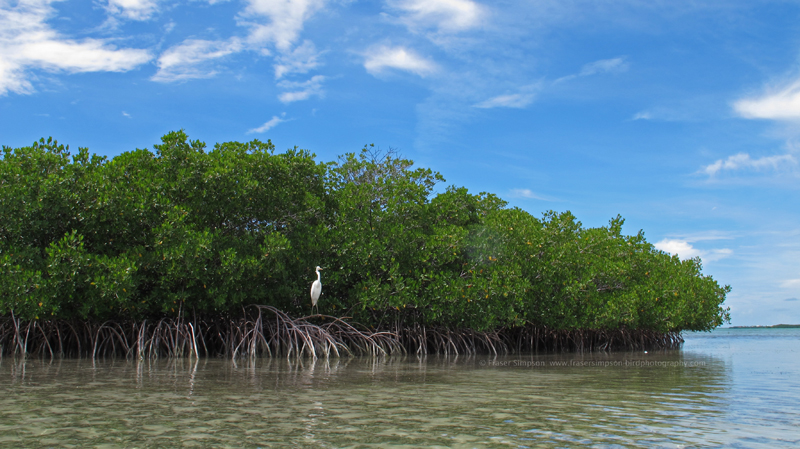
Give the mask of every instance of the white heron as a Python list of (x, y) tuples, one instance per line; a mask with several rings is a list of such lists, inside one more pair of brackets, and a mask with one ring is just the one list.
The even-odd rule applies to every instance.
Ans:
[(313, 282), (310, 290), (310, 294), (312, 303), (312, 313), (317, 304), (318, 300), (321, 294), (322, 287), (320, 271), (322, 270), (318, 265), (315, 270), (317, 275), (317, 279)]

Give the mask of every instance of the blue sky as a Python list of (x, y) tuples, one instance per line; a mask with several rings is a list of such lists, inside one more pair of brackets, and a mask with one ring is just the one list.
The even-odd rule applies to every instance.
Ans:
[(800, 2), (780, 1), (544, 0), (540, 1), (406, 0), (363, 1), (345, 0), (96, 0), (92, 2), (41, 0), (0, 0), (0, 144), (17, 148), (47, 136), (109, 157), (136, 148), (150, 148), (168, 131), (181, 129), (206, 143), (271, 139), (279, 149), (297, 146), (311, 150), (325, 161), (368, 144), (397, 149), (405, 156), (442, 173), (449, 183), (494, 193), (537, 216), (545, 210), (570, 210), (587, 226), (601, 226), (618, 213), (625, 217), (627, 234), (643, 229), (649, 241), (683, 258), (701, 256), (705, 273), (734, 288), (728, 299), (735, 326), (800, 322)]

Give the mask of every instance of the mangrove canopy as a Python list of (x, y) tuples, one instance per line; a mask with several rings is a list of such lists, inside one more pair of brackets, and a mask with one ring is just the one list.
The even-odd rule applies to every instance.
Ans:
[(443, 176), (390, 152), (382, 153), (369, 146), (328, 163), (318, 162), (310, 152), (294, 148), (278, 154), (271, 142), (221, 143), (210, 149), (179, 131), (165, 135), (154, 151), (139, 149), (109, 159), (80, 148), (76, 154), (50, 138), (22, 148), (4, 148), (0, 169), (0, 316), (23, 322), (141, 322), (148, 320), (239, 316), (251, 305), (267, 306), (297, 317), (310, 313), (309, 289), (317, 264), (323, 267), (323, 293), (318, 310), (327, 316), (348, 317), (370, 329), (422, 327), (480, 332), (533, 328), (554, 331), (644, 331), (663, 334), (691, 330), (709, 330), (730, 320), (723, 303), (729, 289), (703, 273), (700, 259), (681, 260), (648, 244), (643, 233), (624, 235), (619, 215), (603, 227), (586, 228), (569, 212), (545, 212), (539, 219), (489, 193), (472, 194), (464, 187), (449, 187), (435, 194), (435, 186), (444, 182)]

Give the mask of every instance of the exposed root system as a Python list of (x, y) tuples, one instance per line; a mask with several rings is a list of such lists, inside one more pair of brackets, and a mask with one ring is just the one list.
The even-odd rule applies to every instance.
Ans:
[(679, 332), (664, 333), (645, 330), (558, 330), (532, 326), (483, 332), (473, 330), (423, 326), (416, 324), (410, 327), (397, 324), (391, 329), (369, 329), (337, 317), (322, 315), (293, 318), (271, 306), (254, 306), (240, 318), (165, 318), (157, 321), (96, 323), (60, 320), (24, 322), (12, 316), (0, 320), (0, 355), (35, 355), (47, 357), (123, 357), (141, 359), (164, 357), (223, 357), (233, 359), (263, 357), (310, 358), (314, 359), (355, 355), (430, 354), (504, 354), (529, 352), (594, 351), (654, 349), (677, 349), (684, 342)]
[(679, 332), (664, 333), (646, 330), (558, 330), (532, 326), (484, 332), (478, 332), (468, 329), (429, 328), (418, 327), (398, 329), (395, 331), (407, 352), (421, 354), (503, 354), (533, 352), (581, 352), (627, 350), (678, 349), (684, 341)]

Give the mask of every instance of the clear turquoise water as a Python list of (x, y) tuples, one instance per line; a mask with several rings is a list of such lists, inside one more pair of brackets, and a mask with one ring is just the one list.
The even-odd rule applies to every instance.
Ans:
[(155, 362), (17, 359), (0, 359), (0, 447), (429, 447), (800, 447), (800, 329), (721, 330), (687, 336), (683, 350), (671, 352), (457, 357), (319, 360), (315, 361), (259, 360), (253, 364), (216, 360), (162, 360)]

